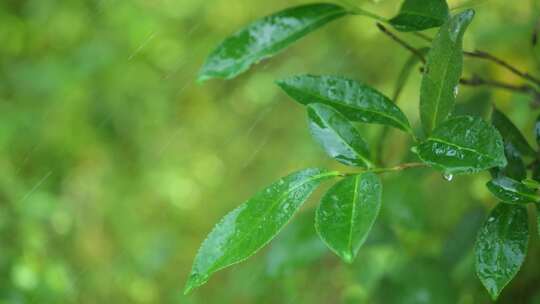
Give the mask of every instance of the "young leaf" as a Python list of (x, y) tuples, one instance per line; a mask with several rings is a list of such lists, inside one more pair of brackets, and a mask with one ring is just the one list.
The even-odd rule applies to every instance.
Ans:
[(322, 199), (316, 213), (316, 229), (321, 238), (328, 246), (333, 251), (347, 263), (352, 263), (359, 249), (366, 239), (380, 210), (382, 186), (379, 177), (373, 173), (367, 172), (357, 175), (348, 177), (337, 183), (331, 188), (327, 192)]
[(305, 105), (312, 103), (322, 103), (331, 106), (337, 110), (350, 120), (368, 123), (377, 123), (392, 126), (407, 132), (412, 133), (410, 125), (406, 117), (399, 108), (380, 92), (368, 86), (340, 76), (324, 76), (305, 75), (292, 77), (276, 82), (287, 94), (298, 102)]
[(487, 187), (491, 192), (494, 195), (499, 199), (506, 203), (523, 204), (531, 203), (540, 201), (540, 197), (537, 193), (536, 189), (531, 188), (528, 186), (520, 182), (507, 177), (502, 176), (497, 178), (493, 179), (487, 183)]
[(428, 53), (426, 66), (421, 85), (420, 100), (420, 117), (426, 134), (428, 135), (442, 122), (447, 119), (453, 110), (457, 93), (459, 80), (461, 76), (463, 63), (462, 43), (464, 32), (472, 20), (475, 12), (471, 10), (467, 10), (448, 20), (440, 29), (439, 33), (435, 38), (430, 52)]
[(528, 243), (529, 236), (527, 211), (524, 207), (507, 204), (498, 204), (496, 208), (491, 212), (487, 220), (477, 236), (475, 251), (475, 261), (477, 275), (491, 296), (493, 300), (496, 300), (502, 290), (512, 279), (516, 275), (525, 259)]
[(365, 167), (372, 167), (373, 165), (369, 159), (369, 149), (366, 143), (353, 125), (340, 113), (328, 105), (317, 103), (308, 105), (307, 109), (310, 129), (313, 136), (331, 157), (346, 165)]
[(405, 32), (410, 31), (419, 31), (440, 26), (449, 18), (449, 8), (445, 0), (405, 0), (403, 3), (397, 16), (389, 20), (396, 30)]
[(519, 130), (508, 118), (505, 114), (501, 112), (494, 108), (492, 115), (492, 123), (498, 130), (502, 136), (505, 142), (512, 144), (521, 155), (531, 156), (535, 156), (536, 153)]
[(184, 292), (187, 293), (193, 289), (204, 284), (214, 272), (242, 261), (252, 255), (269, 242), (285, 225), (308, 197), (322, 181), (336, 176), (340, 173), (317, 169), (305, 169), (283, 178), (266, 188), (225, 216), (214, 228), (203, 243), (196, 256), (189, 279), (186, 284)]
[(250, 66), (276, 54), (309, 33), (331, 21), (343, 16), (348, 12), (342, 7), (337, 5), (324, 3), (316, 3), (290, 8), (255, 21), (226, 39), (210, 54), (200, 72), (198, 78), (200, 82), (213, 78), (221, 78), (230, 79), (247, 70)]
[(498, 166), (502, 167), (506, 166), (506, 160), (504, 154), (503, 140), (498, 132), (495, 128), (478, 117), (464, 116), (457, 116), (444, 122), (423, 142), (418, 145), (415, 150), (421, 160), (436, 168), (437, 168), (448, 174), (472, 173), (477, 172)]

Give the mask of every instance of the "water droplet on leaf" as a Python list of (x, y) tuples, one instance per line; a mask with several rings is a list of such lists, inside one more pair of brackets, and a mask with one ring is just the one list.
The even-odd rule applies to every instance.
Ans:
[(453, 174), (445, 173), (444, 172), (443, 177), (446, 181), (452, 181), (453, 177), (454, 177)]

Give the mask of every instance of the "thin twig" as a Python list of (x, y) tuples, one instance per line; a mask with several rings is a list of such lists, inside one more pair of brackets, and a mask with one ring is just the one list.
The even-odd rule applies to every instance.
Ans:
[(490, 61), (495, 63), (500, 66), (505, 68), (514, 74), (522, 78), (530, 81), (540, 86), (540, 79), (526, 72), (521, 71), (516, 68), (505, 61), (487, 52), (477, 50), (472, 52), (464, 52), (464, 54), (470, 57), (477, 58)]
[[(519, 85), (515, 85), (492, 80), (488, 80), (475, 75), (470, 79), (463, 78), (459, 80), (462, 85), (477, 86), (490, 86), (495, 88), (504, 89), (518, 93), (529, 94), (533, 96), (535, 100), (540, 100), (540, 92), (533, 86), (527, 84)], [(489, 60), (503, 66), (519, 76), (534, 82), (538, 81), (539, 86), (540, 84), (540, 80), (538, 80), (534, 77), (524, 72), (523, 73), (504, 61), (486, 52), (480, 51), (476, 51), (474, 52), (464, 52), (464, 54), (473, 57)], [(425, 64), (426, 60), (420, 51), (398, 37), (382, 25), (377, 23), (378, 27), (382, 32), (390, 37), (400, 45), (408, 50), (420, 59)], [(419, 37), (431, 41), (432, 39), (422, 34), (418, 34)], [(425, 72), (425, 68), (421, 68), (420, 71)]]
[(384, 173), (391, 172), (400, 171), (408, 169), (413, 168), (427, 167), (428, 165), (424, 163), (416, 162), (413, 162), (409, 163), (404, 163), (393, 167), (383, 168), (376, 168), (366, 169), (359, 172), (349, 173), (342, 173), (340, 176), (344, 177), (357, 175), (357, 174), (366, 172), (379, 173)]
[[(476, 58), (490, 61), (508, 70), (512, 73), (524, 79), (532, 82), (539, 86), (540, 86), (540, 79), (526, 72), (520, 70), (512, 65), (501, 59), (485, 51), (477, 50), (471, 52), (467, 51), (463, 51), (464, 55), (472, 58)], [(419, 37), (427, 42), (431, 42), (434, 40), (423, 33), (414, 32), (415, 36)], [(540, 21), (538, 25), (533, 34), (533, 40), (532, 38), (533, 45), (537, 42), (537, 31), (540, 30)]]
[(474, 75), (470, 78), (460, 78), (460, 84), (472, 86), (488, 86), (496, 88), (503, 89), (511, 91), (518, 93), (529, 94), (533, 95), (536, 99), (540, 99), (540, 92), (536, 90), (533, 86), (526, 84), (520, 85), (516, 85), (505, 83), (499, 81), (491, 80), (484, 79), (477, 75)]
[(427, 42), (431, 42), (430, 43), (434, 40), (433, 39), (422, 33), (418, 32), (413, 32), (414, 35), (422, 39)]
[(380, 23), (376, 23), (377, 27), (385, 34), (395, 41), (403, 47), (408, 50), (414, 54), (420, 59), (422, 63), (426, 64), (426, 61), (424, 57), (420, 51), (409, 44), (395, 35), (395, 34), (390, 31)]

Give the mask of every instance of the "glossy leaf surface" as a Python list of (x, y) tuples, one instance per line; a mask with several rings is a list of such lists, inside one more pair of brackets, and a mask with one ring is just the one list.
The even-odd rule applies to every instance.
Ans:
[(492, 180), (487, 183), (487, 187), (491, 192), (491, 193), (504, 202), (510, 203), (521, 204), (525, 204), (540, 201), (540, 197), (538, 195), (536, 190), (520, 182), (507, 177), (499, 177)]
[(498, 130), (502, 136), (504, 141), (510, 143), (521, 155), (534, 156), (535, 152), (533, 149), (519, 130), (510, 120), (505, 114), (501, 112), (496, 109), (494, 109), (492, 116), (492, 123)]
[(196, 256), (191, 273), (185, 288), (185, 293), (205, 283), (214, 272), (242, 261), (252, 255), (270, 241), (284, 226), (308, 197), (322, 181), (337, 176), (338, 172), (330, 172), (319, 169), (307, 169), (292, 174), (279, 180), (257, 194), (246, 202), (225, 216), (214, 228), (203, 243)]
[(420, 159), (434, 167), (439, 169), (448, 174), (472, 173), (488, 169), (496, 166), (502, 167), (506, 166), (506, 160), (504, 154), (503, 140), (498, 132), (495, 128), (478, 117), (464, 116), (458, 116), (446, 121), (437, 128), (427, 140), (419, 144), (415, 149)]
[(373, 165), (369, 159), (370, 157), (368, 146), (356, 129), (341, 113), (329, 106), (317, 103), (308, 105), (308, 110), (309, 125), (311, 133), (316, 140), (324, 149), (328, 155), (342, 163), (347, 165), (363, 167), (372, 167)]
[(402, 5), (398, 14), (393, 18), (388, 21), (394, 26), (395, 29), (401, 31), (419, 31), (440, 26), (449, 18), (449, 8), (445, 0), (405, 0)]
[(343, 77), (335, 76), (324, 76), (305, 75), (292, 77), (276, 82), (287, 94), (298, 102), (305, 105), (312, 103), (322, 103), (331, 106), (337, 110), (350, 120), (368, 123), (377, 123), (392, 126), (408, 132), (412, 132), (408, 120), (401, 110), (386, 96), (374, 89), (368, 86)]
[(340, 181), (330, 188), (321, 201), (316, 214), (316, 229), (322, 239), (329, 247), (333, 251), (347, 263), (351, 263), (357, 254), (361, 246), (365, 241), (379, 213), (381, 202), (382, 185), (378, 176), (373, 173), (368, 172), (357, 175), (348, 177)]
[(475, 251), (475, 263), (477, 275), (493, 299), (497, 298), (502, 290), (518, 272), (525, 259), (528, 243), (529, 236), (527, 211), (524, 207), (500, 203), (490, 214), (477, 236)]
[(459, 80), (462, 73), (463, 62), (462, 43), (464, 32), (472, 20), (475, 12), (471, 10), (467, 10), (449, 19), (441, 28), (433, 42), (430, 52), (428, 53), (426, 66), (421, 85), (420, 100), (420, 116), (425, 133), (428, 135), (442, 122), (446, 120), (453, 111), (458, 88)]
[(213, 78), (221, 78), (230, 79), (247, 70), (250, 66), (276, 54), (307, 34), (335, 19), (346, 15), (346, 10), (342, 7), (334, 4), (316, 3), (290, 8), (256, 21), (227, 38), (210, 54), (200, 72), (197, 80), (202, 81)]
[(502, 167), (498, 167), (491, 169), (490, 174), (495, 178), (501, 176), (506, 176), (511, 178), (517, 181), (521, 181), (527, 177), (526, 167), (520, 153), (513, 146), (513, 145), (507, 142), (504, 142), (503, 138), (505, 154), (507, 161), (506, 166)]

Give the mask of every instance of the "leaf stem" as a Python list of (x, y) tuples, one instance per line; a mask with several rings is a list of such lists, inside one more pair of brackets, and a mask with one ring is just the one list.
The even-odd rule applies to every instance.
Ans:
[(351, 1), (347, 0), (340, 0), (343, 4), (349, 8), (351, 14), (365, 16), (381, 22), (387, 23), (388, 21), (387, 19), (381, 16), (374, 13), (368, 11), (362, 8), (355, 4)]
[(425, 58), (424, 57), (420, 51), (409, 44), (390, 31), (380, 23), (375, 24), (377, 25), (378, 29), (403, 47), (418, 57), (421, 62), (425, 64), (426, 62)]
[(353, 176), (358, 174), (361, 173), (369, 172), (376, 173), (383, 173), (401, 171), (413, 168), (428, 167), (428, 165), (424, 163), (418, 162), (412, 162), (410, 163), (405, 163), (391, 167), (383, 168), (372, 168), (363, 170), (358, 172), (350, 173), (343, 173), (339, 176), (344, 177)]

